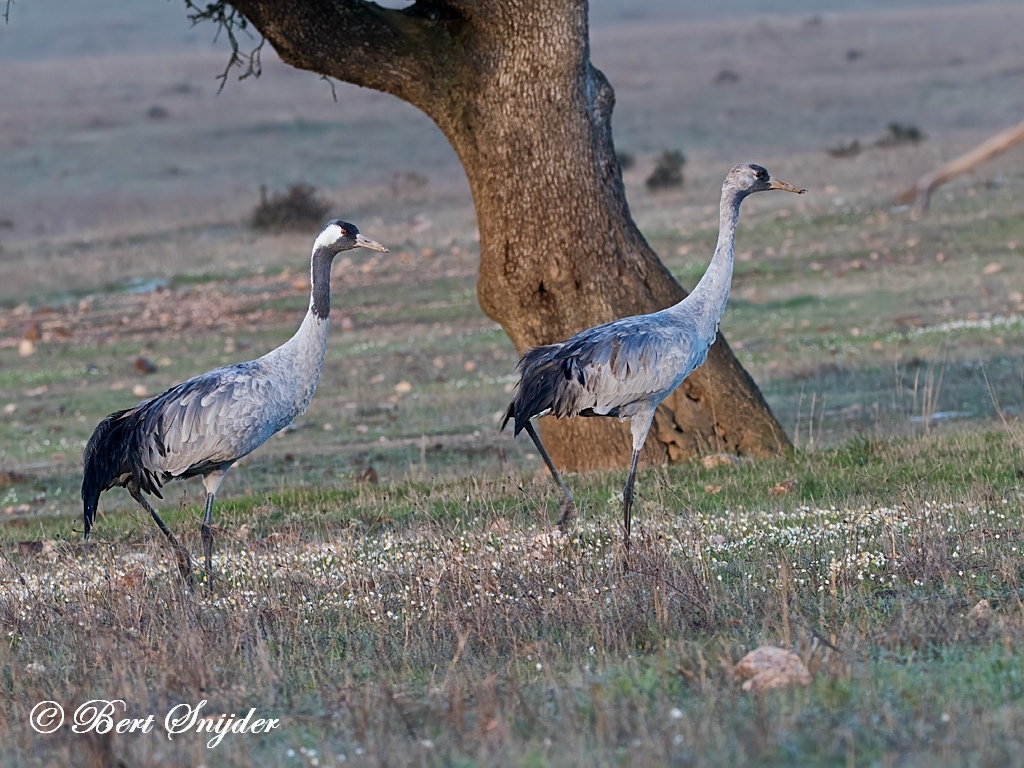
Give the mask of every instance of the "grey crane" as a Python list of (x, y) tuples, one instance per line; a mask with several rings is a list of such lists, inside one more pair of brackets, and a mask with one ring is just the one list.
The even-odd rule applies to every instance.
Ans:
[(515, 435), (525, 428), (565, 497), (559, 527), (564, 529), (574, 513), (573, 497), (546, 451), (530, 419), (537, 417), (606, 416), (631, 419), (632, 459), (622, 496), (626, 554), (629, 550), (631, 514), (638, 460), (658, 405), (706, 358), (727, 303), (733, 269), (734, 237), (741, 201), (751, 193), (779, 189), (801, 194), (805, 191), (772, 177), (765, 168), (752, 164), (739, 164), (728, 173), (722, 187), (719, 240), (711, 263), (692, 293), (673, 306), (651, 314), (626, 317), (581, 331), (564, 342), (531, 348), (522, 354), (517, 365), (519, 380), (501, 428), (513, 418)]
[(113, 412), (99, 423), (85, 448), (82, 490), (85, 539), (93, 527), (100, 493), (116, 486), (126, 487), (131, 495), (151, 516), (176, 552), (179, 568), (187, 583), (192, 584), (191, 558), (143, 494), (152, 494), (161, 499), (161, 486), (170, 479), (202, 476), (206, 491), (206, 505), (201, 529), (207, 574), (212, 577), (212, 512), (215, 496), (229, 468), (305, 412), (317, 386), (325, 358), (330, 309), (330, 279), (333, 260), (338, 253), (357, 247), (387, 252), (388, 248), (362, 235), (354, 225), (335, 218), (326, 224), (313, 243), (311, 262), (311, 295), (308, 311), (297, 332), (287, 342), (258, 359), (217, 368), (186, 381), (127, 410)]

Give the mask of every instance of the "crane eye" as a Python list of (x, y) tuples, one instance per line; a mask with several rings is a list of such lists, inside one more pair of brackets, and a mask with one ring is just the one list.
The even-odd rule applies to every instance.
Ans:
[(762, 169), (757, 171), (756, 176), (759, 179), (764, 179), (767, 175), (765, 171)]

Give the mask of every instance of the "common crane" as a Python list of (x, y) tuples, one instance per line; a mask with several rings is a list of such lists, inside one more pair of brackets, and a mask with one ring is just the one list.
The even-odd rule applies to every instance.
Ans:
[(806, 191), (772, 177), (765, 168), (752, 164), (739, 164), (729, 172), (722, 186), (719, 239), (711, 263), (692, 293), (673, 306), (651, 314), (626, 317), (581, 331), (564, 342), (531, 348), (521, 355), (517, 368), (519, 380), (500, 429), (513, 419), (515, 436), (525, 428), (565, 497), (559, 527), (564, 529), (574, 513), (573, 496), (556, 469), (530, 419), (538, 417), (606, 416), (631, 419), (632, 459), (622, 496), (626, 552), (628, 556), (632, 507), (638, 460), (658, 405), (706, 358), (727, 303), (733, 270), (734, 238), (741, 201), (751, 193), (778, 189), (801, 194)]
[(313, 396), (324, 364), (330, 312), (330, 279), (333, 260), (338, 253), (357, 247), (387, 252), (388, 248), (362, 235), (354, 225), (335, 218), (326, 224), (313, 243), (311, 262), (311, 295), (308, 311), (299, 329), (287, 342), (258, 359), (217, 368), (186, 381), (127, 410), (113, 412), (99, 423), (85, 448), (82, 490), (85, 539), (93, 527), (100, 493), (116, 486), (126, 487), (131, 495), (152, 517), (175, 551), (182, 576), (192, 585), (191, 557), (143, 494), (152, 494), (162, 499), (161, 487), (171, 479), (202, 476), (206, 491), (206, 505), (201, 529), (207, 575), (212, 579), (212, 513), (215, 496), (229, 468), (305, 412)]

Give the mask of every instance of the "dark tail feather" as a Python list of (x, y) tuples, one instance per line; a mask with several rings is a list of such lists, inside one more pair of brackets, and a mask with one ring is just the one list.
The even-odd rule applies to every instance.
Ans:
[(517, 366), (520, 376), (513, 400), (508, 407), (502, 425), (502, 429), (509, 420), (514, 418), (514, 433), (517, 437), (532, 417), (552, 410), (557, 415), (562, 415), (557, 403), (564, 399), (564, 392), (569, 376), (564, 362), (557, 357), (562, 345), (550, 345), (532, 348), (523, 353)]
[(84, 468), (81, 494), (83, 503), (84, 531), (87, 539), (94, 522), (99, 498), (102, 492), (112, 487), (125, 463), (128, 450), (128, 419), (123, 418), (129, 411), (114, 412), (108, 416), (96, 427), (84, 451)]
[(515, 401), (513, 400), (509, 405), (506, 411), (502, 422), (499, 429), (499, 432), (503, 431), (506, 426), (508, 422), (515, 414)]

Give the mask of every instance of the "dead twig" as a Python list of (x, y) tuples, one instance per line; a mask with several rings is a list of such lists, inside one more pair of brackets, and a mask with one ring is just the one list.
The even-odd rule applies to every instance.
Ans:
[(974, 148), (921, 177), (913, 187), (905, 190), (896, 196), (895, 203), (899, 205), (913, 203), (912, 214), (916, 219), (926, 212), (933, 191), (943, 184), (1024, 140), (1024, 120), (1022, 122), (991, 137)]

